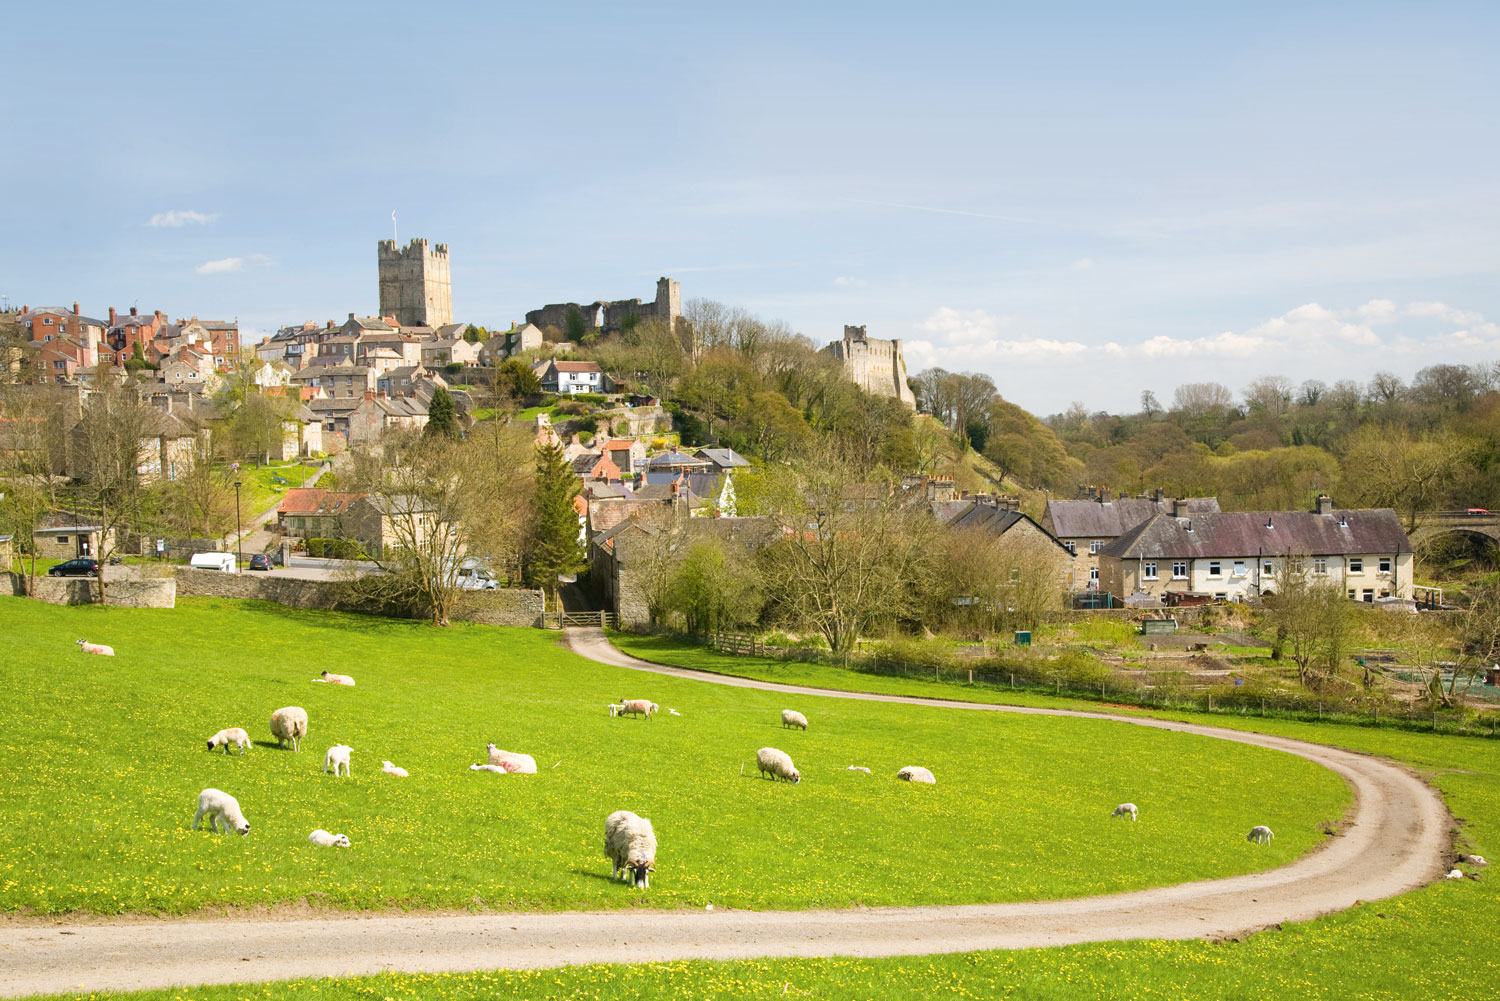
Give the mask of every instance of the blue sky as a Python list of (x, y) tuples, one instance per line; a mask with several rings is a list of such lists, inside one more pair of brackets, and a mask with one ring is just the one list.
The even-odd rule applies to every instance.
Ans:
[(397, 212), (402, 243), (416, 235), (451, 245), (454, 311), (464, 320), (499, 326), (546, 302), (651, 296), (657, 275), (678, 277), (685, 293), (744, 306), (826, 343), (848, 322), (906, 342), (909, 365), (989, 372), (1005, 397), (1044, 415), (1079, 399), (1092, 409), (1134, 409), (1144, 388), (1167, 400), (1178, 383), (1215, 379), (1238, 391), (1258, 374), (1332, 380), (1500, 358), (1500, 96), (1500, 5), (1488, 4), (852, 4), (302, 4), (74, 5), (26, 5), (3, 19), (9, 70), (0, 105), (10, 150), (0, 169), (0, 290), (14, 305), (80, 303), (96, 316), (112, 305), (239, 320), (246, 332), (376, 310), (375, 246)]

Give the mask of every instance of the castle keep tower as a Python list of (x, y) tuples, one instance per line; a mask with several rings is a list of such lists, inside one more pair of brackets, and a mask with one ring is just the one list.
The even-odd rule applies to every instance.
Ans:
[(378, 245), (379, 289), (379, 313), (383, 316), (393, 316), (403, 326), (426, 325), (435, 328), (452, 322), (451, 288), (448, 245), (439, 243), (430, 249), (427, 239), (413, 238), (407, 247), (398, 249), (394, 240), (381, 240)]
[(916, 398), (907, 383), (907, 374), (901, 339), (885, 340), (868, 338), (865, 326), (845, 325), (843, 339), (830, 344), (822, 350), (842, 362), (847, 377), (866, 391), (878, 395), (897, 398), (911, 409), (916, 410)]

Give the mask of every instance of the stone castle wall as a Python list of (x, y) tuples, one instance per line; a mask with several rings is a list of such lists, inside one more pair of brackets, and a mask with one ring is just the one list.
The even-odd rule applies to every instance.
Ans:
[(915, 395), (907, 384), (907, 373), (901, 340), (869, 339), (864, 326), (845, 326), (843, 339), (826, 346), (823, 351), (840, 360), (849, 379), (871, 394), (897, 398), (915, 411), (916, 407)]
[(425, 325), (436, 327), (452, 322), (451, 281), (448, 245), (438, 244), (430, 248), (427, 239), (414, 238), (405, 248), (397, 248), (395, 240), (381, 240), (378, 245), (379, 291), (380, 316), (394, 316), (401, 325)]
[(680, 283), (665, 277), (658, 279), (656, 299), (647, 303), (637, 299), (609, 301), (599, 300), (585, 305), (576, 302), (549, 304), (526, 313), (526, 321), (542, 329), (552, 328), (559, 331), (566, 330), (566, 318), (570, 310), (577, 310), (582, 317), (587, 331), (591, 333), (618, 333), (630, 317), (664, 320), (669, 328), (675, 330), (682, 315)]

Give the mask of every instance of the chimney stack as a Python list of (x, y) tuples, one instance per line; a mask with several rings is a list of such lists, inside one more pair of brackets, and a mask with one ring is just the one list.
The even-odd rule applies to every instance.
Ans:
[(1171, 511), (1173, 518), (1185, 516), (1185, 504), (1183, 499), (1174, 497), (1171, 502)]
[(72, 311), (75, 316), (80, 315), (80, 304), (75, 300), (72, 306)]
[(116, 323), (116, 319), (117, 315), (114, 307), (110, 306), (108, 310), (109, 324), (112, 328)]
[(1099, 495), (1099, 503), (1109, 503), (1111, 499), (1111, 492), (1109, 488), (1100, 488)]
[(1319, 494), (1316, 500), (1316, 513), (1320, 515), (1331, 515), (1333, 508), (1333, 504), (1330, 496), (1326, 494)]
[(1164, 489), (1157, 487), (1154, 492), (1154, 501), (1159, 505), (1164, 499)]

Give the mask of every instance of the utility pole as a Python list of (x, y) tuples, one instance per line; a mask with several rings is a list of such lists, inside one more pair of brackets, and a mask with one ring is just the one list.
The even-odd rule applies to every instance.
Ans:
[(240, 495), (241, 481), (237, 480), (234, 483), (236, 494), (236, 512), (237, 534), (236, 549), (237, 557), (236, 568), (237, 572), (241, 568), (242, 558), (242, 546), (243, 536), (242, 529)]

